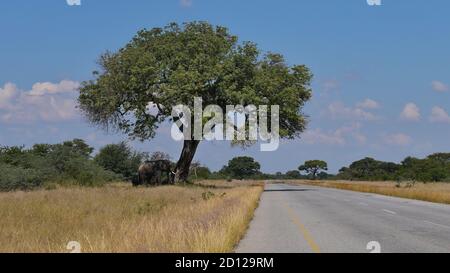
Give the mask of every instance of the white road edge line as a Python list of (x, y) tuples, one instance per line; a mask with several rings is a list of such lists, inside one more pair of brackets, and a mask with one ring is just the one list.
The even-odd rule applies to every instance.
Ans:
[(383, 211), (390, 214), (394, 215), (398, 214), (396, 212), (384, 209), (383, 210)]
[(424, 222), (430, 224), (441, 227), (445, 228), (449, 228), (450, 230), (450, 226), (448, 226), (436, 223), (430, 221), (424, 220)]

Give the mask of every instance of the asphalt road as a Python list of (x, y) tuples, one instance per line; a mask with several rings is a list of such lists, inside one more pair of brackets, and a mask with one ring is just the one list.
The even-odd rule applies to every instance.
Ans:
[(365, 193), (309, 186), (294, 186), (283, 184), (267, 184), (260, 203), (246, 236), (240, 243), (236, 252), (241, 253), (341, 253), (366, 253), (379, 250), (383, 253), (410, 252), (441, 252), (450, 253), (450, 205), (445, 205)]

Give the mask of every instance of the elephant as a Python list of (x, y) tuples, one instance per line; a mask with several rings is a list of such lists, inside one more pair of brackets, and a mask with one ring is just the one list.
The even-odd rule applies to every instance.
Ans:
[[(168, 160), (155, 160), (153, 161), (147, 161), (139, 167), (137, 176), (133, 180), (133, 185), (137, 186), (138, 185), (153, 185), (170, 184), (173, 180), (172, 163)], [(166, 179), (163, 179), (163, 176), (166, 176)]]

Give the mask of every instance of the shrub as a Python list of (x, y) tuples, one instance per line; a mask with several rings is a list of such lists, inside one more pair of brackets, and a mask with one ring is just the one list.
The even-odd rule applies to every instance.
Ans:
[(125, 142), (121, 142), (117, 144), (111, 144), (106, 146), (101, 149), (99, 153), (95, 156), (94, 160), (97, 164), (105, 169), (120, 175), (127, 180), (131, 180), (136, 173), (141, 163), (149, 157), (146, 153), (140, 153), (133, 151)]
[(0, 163), (0, 191), (25, 190), (30, 190), (42, 186), (44, 181), (38, 171), (31, 169), (25, 169), (21, 167)]
[(108, 182), (121, 179), (120, 175), (104, 169), (91, 159), (90, 155), (93, 149), (82, 140), (77, 139), (54, 145), (46, 144), (37, 144), (28, 150), (23, 147), (0, 147), (0, 191), (24, 190), (28, 190), (43, 186), (46, 187), (54, 188), (56, 184), (69, 184), (85, 186), (97, 186), (102, 185)]
[(108, 182), (120, 179), (120, 176), (110, 171), (105, 170), (94, 162), (80, 157), (70, 159), (66, 164), (66, 168), (63, 175), (73, 181), (72, 183), (82, 186), (100, 186)]

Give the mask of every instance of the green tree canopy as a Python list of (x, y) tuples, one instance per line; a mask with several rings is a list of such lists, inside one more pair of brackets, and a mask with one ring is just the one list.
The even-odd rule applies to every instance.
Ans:
[(260, 173), (260, 164), (253, 159), (255, 158), (244, 156), (242, 157), (236, 157), (229, 161), (227, 166), (225, 166), (222, 170), (222, 172), (229, 175), (233, 178), (240, 179), (249, 178)]
[(427, 159), (432, 160), (433, 160), (440, 163), (444, 165), (446, 164), (450, 164), (450, 153), (436, 153), (427, 157)]
[(377, 180), (381, 180), (394, 179), (394, 175), (398, 172), (401, 166), (395, 163), (379, 161), (369, 157), (353, 162), (348, 168), (341, 168), (339, 176), (344, 179), (361, 180), (370, 180), (368, 181)]
[(307, 173), (308, 175), (312, 176), (313, 179), (316, 179), (318, 174), (321, 170), (327, 171), (328, 170), (328, 166), (326, 162), (321, 160), (309, 160), (311, 161), (307, 161), (302, 165), (298, 167), (299, 171), (303, 171)]
[[(101, 71), (94, 72), (95, 79), (83, 83), (80, 89), (79, 102), (80, 108), (92, 123), (108, 128), (118, 129), (133, 138), (144, 140), (153, 138), (159, 125), (166, 120), (171, 120), (172, 107), (180, 104), (188, 106), (193, 109), (194, 97), (202, 97), (204, 107), (211, 104), (219, 105), (223, 110), (228, 105), (280, 105), (280, 137), (285, 138), (295, 138), (305, 129), (306, 119), (301, 110), (304, 104), (311, 96), (310, 84), (312, 76), (308, 68), (303, 65), (289, 66), (281, 54), (273, 53), (263, 54), (253, 42), (238, 43), (238, 38), (230, 34), (226, 27), (213, 26), (205, 22), (193, 22), (180, 25), (173, 23), (165, 27), (141, 30), (127, 45), (116, 52), (107, 52), (100, 57), (99, 63)], [(200, 141), (192, 140), (185, 140), (182, 152), (176, 168), (177, 180), (187, 180), (190, 165)]]
[(126, 179), (132, 179), (133, 176), (137, 171), (141, 163), (148, 159), (148, 155), (145, 153), (140, 153), (132, 150), (126, 142), (121, 142), (117, 144), (111, 144), (107, 145), (100, 149), (99, 153), (95, 156), (94, 160), (97, 164), (101, 166), (106, 170), (122, 175)]

